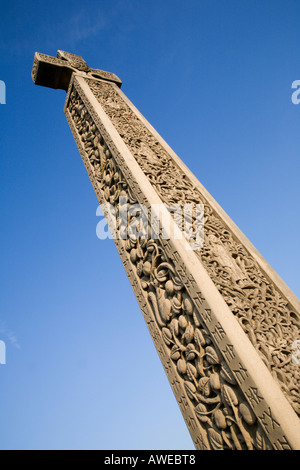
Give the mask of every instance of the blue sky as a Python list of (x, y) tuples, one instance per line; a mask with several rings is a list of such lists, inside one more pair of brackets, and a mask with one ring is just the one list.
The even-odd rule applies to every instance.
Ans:
[(1, 200), (0, 339), (6, 343), (7, 365), (0, 365), (1, 387), (0, 398), (0, 449), (193, 449), (192, 443), (112, 240), (100, 240), (96, 237), (97, 201), (63, 113), (65, 92), (33, 86), (30, 75), (35, 50), (55, 56), (58, 49), (82, 55), (90, 66), (116, 73), (123, 81), (122, 89), (197, 177), (294, 292), (299, 296), (299, 199), (300, 107), (291, 103), (292, 81), (300, 80), (299, 29), (300, 3), (295, 0), (239, 0), (135, 1), (51, 1), (1, 2), (0, 79), (6, 83), (6, 105), (0, 105), (0, 196)]

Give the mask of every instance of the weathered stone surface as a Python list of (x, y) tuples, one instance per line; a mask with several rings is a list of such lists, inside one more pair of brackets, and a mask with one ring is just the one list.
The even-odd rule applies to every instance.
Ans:
[[(120, 90), (121, 81), (113, 74), (90, 68), (81, 57), (58, 50), (57, 58), (36, 54), (32, 74), (35, 83), (54, 88), (68, 89), (65, 113), (99, 202), (107, 202), (114, 206), (118, 218), (120, 214), (119, 197), (126, 196), (130, 207), (137, 203), (149, 210), (153, 204), (169, 205), (202, 204), (204, 208), (204, 246), (199, 250), (186, 250), (186, 240), (175, 237), (152, 239), (145, 233), (125, 239), (117, 236), (115, 242), (130, 281), (177, 400), (197, 449), (300, 449), (300, 424), (299, 365), (292, 361), (293, 345), (299, 339), (300, 309), (298, 300), (182, 162)], [(119, 226), (117, 235), (128, 227)], [(133, 214), (127, 225), (135, 220)]]
[(67, 91), (72, 75), (74, 71), (78, 73), (83, 72), (85, 76), (94, 77), (107, 80), (117, 84), (119, 86), (121, 86), (122, 82), (115, 74), (97, 69), (91, 69), (80, 56), (59, 50), (56, 58), (44, 54), (38, 53), (35, 54), (32, 72), (32, 78), (35, 84), (56, 89), (62, 89)]

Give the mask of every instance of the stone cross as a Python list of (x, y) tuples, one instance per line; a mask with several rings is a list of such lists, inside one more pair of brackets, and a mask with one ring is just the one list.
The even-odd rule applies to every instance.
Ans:
[[(193, 441), (197, 449), (281, 450), (300, 449), (299, 339), (300, 311), (299, 301), (180, 159), (121, 91), (121, 80), (114, 74), (89, 67), (81, 57), (59, 50), (56, 58), (36, 52), (31, 75), (35, 84), (68, 91), (64, 111), (99, 202), (110, 223), (116, 246)], [(197, 208), (202, 208), (202, 223), (198, 224)], [(173, 220), (173, 229), (167, 226)]]

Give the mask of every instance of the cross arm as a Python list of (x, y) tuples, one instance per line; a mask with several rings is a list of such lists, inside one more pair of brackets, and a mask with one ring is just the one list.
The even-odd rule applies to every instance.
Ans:
[(58, 50), (57, 57), (54, 57), (36, 52), (34, 58), (32, 70), (32, 80), (37, 85), (43, 86), (56, 89), (61, 89), (67, 91), (73, 73), (75, 72), (91, 78), (96, 78), (107, 81), (116, 83), (120, 88), (122, 83), (120, 79), (115, 74), (98, 69), (90, 68), (86, 63), (83, 58), (77, 55)]

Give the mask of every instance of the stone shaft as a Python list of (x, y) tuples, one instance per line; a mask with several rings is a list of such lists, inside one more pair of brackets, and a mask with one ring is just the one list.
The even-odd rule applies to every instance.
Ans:
[[(277, 449), (281, 450), (300, 449), (300, 427), (299, 364), (293, 357), (295, 344), (299, 341), (300, 308), (298, 300), (177, 156), (120, 90), (121, 81), (113, 74), (89, 68), (82, 58), (60, 51), (56, 59), (36, 53), (32, 79), (38, 84), (54, 87), (68, 88), (65, 106), (65, 114), (92, 184), (100, 204), (108, 204), (116, 213), (115, 243), (159, 355), (192, 438), (197, 449)], [(141, 220), (149, 220), (155, 205), (161, 208), (161, 220), (167, 220), (171, 206), (183, 209), (187, 205), (201, 205), (204, 209), (204, 245), (198, 249), (189, 249), (186, 236), (179, 238), (172, 232), (165, 238), (163, 221), (156, 238), (148, 229), (141, 229)], [(120, 202), (122, 197), (127, 199), (128, 218), (125, 222), (120, 217), (122, 206)], [(196, 221), (195, 214), (191, 214), (190, 226), (194, 229)], [(51, 76), (47, 72), (48, 62), (52, 63)], [(139, 226), (134, 234), (128, 229)]]

